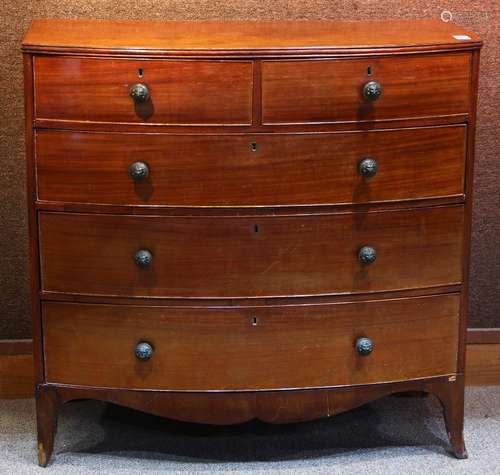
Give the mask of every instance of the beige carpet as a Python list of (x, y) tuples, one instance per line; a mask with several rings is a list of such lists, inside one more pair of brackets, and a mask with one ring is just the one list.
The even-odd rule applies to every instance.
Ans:
[(256, 422), (230, 427), (215, 427), (180, 423), (97, 402), (75, 402), (64, 407), (61, 415), (54, 458), (49, 468), (42, 469), (36, 466), (34, 404), (32, 400), (0, 401), (0, 474), (87, 474), (226, 473), (259, 474), (269, 473), (304, 474), (310, 473), (371, 475), (382, 474), (442, 474), (493, 475), (500, 474), (500, 386), (467, 389), (465, 434), (469, 460), (457, 460), (447, 453), (448, 444), (439, 406), (435, 398), (408, 398), (388, 397), (353, 411), (329, 419), (299, 424), (274, 426)]

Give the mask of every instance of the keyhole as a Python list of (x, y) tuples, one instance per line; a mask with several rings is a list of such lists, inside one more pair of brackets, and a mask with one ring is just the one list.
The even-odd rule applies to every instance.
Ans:
[(252, 142), (251, 145), (251, 150), (252, 152), (256, 152), (257, 150), (257, 144), (256, 142)]
[(254, 231), (255, 233), (259, 233), (259, 226), (260, 225), (256, 224), (254, 226)]
[(139, 78), (142, 78), (144, 74), (143, 68), (140, 68), (137, 70), (137, 74)]
[(370, 76), (372, 75), (372, 69), (370, 65), (367, 69), (367, 75)]
[(253, 317), (252, 320), (252, 326), (257, 326), (257, 317)]

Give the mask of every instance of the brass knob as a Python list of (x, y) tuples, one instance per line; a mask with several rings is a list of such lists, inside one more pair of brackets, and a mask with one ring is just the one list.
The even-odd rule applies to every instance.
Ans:
[(363, 246), (359, 249), (358, 254), (358, 259), (360, 263), (365, 264), (371, 264), (376, 261), (377, 255), (376, 249), (370, 246)]
[(148, 101), (150, 97), (150, 93), (148, 88), (145, 84), (137, 83), (139, 84), (134, 84), (130, 89), (129, 93), (133, 100), (137, 103), (143, 103)]
[(382, 88), (380, 84), (376, 81), (370, 81), (364, 85), (363, 90), (363, 95), (366, 100), (373, 101), (377, 100), (381, 95), (382, 93)]
[(376, 174), (378, 170), (378, 165), (375, 159), (367, 158), (360, 161), (358, 169), (360, 175), (366, 178), (370, 178), (376, 175)]
[(148, 165), (143, 162), (139, 161), (132, 163), (129, 167), (129, 174), (134, 181), (141, 181), (147, 179), (150, 171)]
[(374, 350), (374, 346), (373, 342), (370, 338), (364, 337), (356, 339), (355, 348), (356, 350), (360, 356), (366, 356), (370, 355), (373, 351)]
[(135, 355), (138, 360), (143, 361), (147, 361), (153, 356), (154, 350), (151, 344), (147, 342), (143, 341), (141, 341), (136, 345), (135, 350)]
[(152, 253), (148, 250), (139, 250), (135, 253), (134, 258), (135, 262), (138, 266), (142, 268), (146, 268), (150, 266), (152, 263), (153, 257)]

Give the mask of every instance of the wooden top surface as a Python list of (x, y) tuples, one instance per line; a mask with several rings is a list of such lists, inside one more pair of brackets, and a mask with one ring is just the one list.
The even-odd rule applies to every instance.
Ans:
[(347, 54), (345, 53), (454, 49), (477, 47), (481, 44), (478, 36), (451, 23), (446, 23), (436, 20), (410, 20), (363, 22), (311, 21), (164, 21), (135, 22), (127, 21), (57, 19), (59, 20), (34, 20), (23, 41), (23, 51), (58, 53), (126, 54), (177, 55), (220, 55), (243, 56), (247, 54), (270, 55)]

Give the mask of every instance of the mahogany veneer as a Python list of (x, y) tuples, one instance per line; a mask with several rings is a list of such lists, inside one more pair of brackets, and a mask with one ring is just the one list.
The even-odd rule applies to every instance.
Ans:
[[(46, 119), (109, 122), (139, 122), (150, 121), (168, 124), (199, 124), (250, 125), (252, 120), (252, 61), (222, 62), (200, 61), (127, 60), (50, 57), (36, 57), (34, 61), (35, 93), (35, 117)], [(146, 82), (151, 90), (151, 100), (130, 108), (129, 87), (140, 81)]]
[[(379, 212), (330, 214), (302, 216), (190, 218), (168, 217), (51, 213), (41, 212), (39, 216), (41, 269), (41, 287), (42, 291), (101, 295), (171, 297), (269, 297), (371, 292), (450, 285), (462, 282), (461, 256), (463, 245), (463, 205)], [(367, 243), (376, 249), (378, 259), (370, 264), (360, 263), (357, 251)], [(134, 254), (142, 248), (152, 252), (152, 264), (146, 268), (137, 267)]]
[[(71, 132), (52, 130), (37, 130), (36, 141), (38, 200), (65, 203), (99, 203), (116, 205), (201, 206), (208, 207), (251, 206), (329, 205), (384, 202), (456, 196), (462, 198), (464, 191), (464, 170), (467, 128), (462, 125), (453, 126), (353, 132), (349, 133), (191, 135)], [(366, 179), (358, 174), (359, 157), (375, 157), (380, 168), (376, 180)], [(139, 156), (150, 168), (149, 179), (133, 183), (128, 174), (128, 167)], [(204, 176), (202, 184), (192, 176)]]
[(453, 454), (466, 457), (463, 435), (463, 394), (468, 268), (476, 96), (480, 39), (452, 24), (429, 21), (370, 22), (139, 22), (133, 23), (96, 20), (35, 20), (23, 43), (26, 99), (26, 141), (39, 465), (50, 461), (60, 403), (92, 397), (179, 420), (230, 425), (256, 417), (274, 424), (330, 416), (398, 391), (433, 392), (441, 401)]
[[(470, 54), (439, 55), (413, 56), (340, 60), (278, 61), (262, 61), (262, 103), (263, 123), (268, 124), (339, 122), (387, 121), (392, 119), (460, 114), (468, 112), (470, 101)], [(365, 100), (361, 92), (367, 79), (379, 81), (383, 86), (384, 100), (376, 104)]]
[[(48, 302), (43, 305), (44, 341), (46, 348), (46, 377), (48, 383), (109, 388), (201, 391), (286, 389), (371, 384), (455, 373), (458, 338), (459, 298), (456, 293), (441, 296), (304, 306), (272, 306), (229, 308), (194, 308), (118, 306)], [(153, 344), (155, 356), (146, 362), (138, 362), (129, 349), (134, 347), (138, 335)], [(362, 336), (370, 336), (378, 345), (371, 358), (360, 358), (352, 349), (352, 342)], [(107, 335), (107, 345), (94, 345), (103, 335)]]

